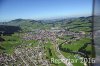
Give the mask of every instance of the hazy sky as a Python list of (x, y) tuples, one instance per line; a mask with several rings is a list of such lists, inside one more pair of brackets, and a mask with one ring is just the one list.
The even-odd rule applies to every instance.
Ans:
[(14, 19), (20, 18), (27, 19), (40, 19), (49, 18), (64, 17), (69, 17), (82, 16), (86, 16), (91, 15), (92, 11), (92, 0), (0, 0), (0, 21), (8, 21)]

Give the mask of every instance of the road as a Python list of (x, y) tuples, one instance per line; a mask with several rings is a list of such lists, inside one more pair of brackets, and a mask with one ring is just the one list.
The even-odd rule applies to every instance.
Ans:
[(73, 64), (72, 63), (68, 61), (68, 59), (64, 57), (62, 53), (61, 53), (59, 49), (58, 44), (56, 44), (56, 50), (58, 54), (59, 52), (58, 58), (61, 59), (61, 63), (62, 62), (67, 66), (73, 66)]

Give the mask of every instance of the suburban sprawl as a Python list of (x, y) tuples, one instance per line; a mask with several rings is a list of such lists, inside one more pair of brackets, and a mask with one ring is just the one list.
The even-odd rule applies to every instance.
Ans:
[[(0, 66), (91, 66), (93, 59), (91, 58), (95, 57), (92, 50), (93, 49), (92, 42), (92, 17), (90, 16), (86, 17), (68, 18), (57, 19), (47, 20), (41, 20), (23, 19), (18, 19), (12, 20), (8, 22), (0, 22)], [(83, 59), (86, 58), (88, 62), (84, 62)], [(71, 59), (70, 61), (68, 60)]]

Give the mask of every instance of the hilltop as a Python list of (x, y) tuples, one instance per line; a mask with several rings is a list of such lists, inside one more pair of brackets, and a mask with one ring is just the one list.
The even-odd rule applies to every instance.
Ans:
[(91, 27), (91, 22), (92, 24), (91, 17), (90, 15), (89, 17), (85, 17), (73, 18), (68, 18), (60, 19), (46, 20), (39, 20), (25, 19), (18, 19), (12, 20), (8, 22), (0, 22), (0, 25), (6, 25), (13, 26), (17, 26), (21, 28), (23, 32), (24, 31), (33, 31), (35, 29), (51, 29), (51, 27), (67, 28), (71, 30), (75, 29), (76, 32), (79, 30), (76, 30), (78, 28), (79, 29), (83, 27), (85, 28), (82, 30), (87, 31), (92, 31), (90, 30), (85, 30), (89, 27)]

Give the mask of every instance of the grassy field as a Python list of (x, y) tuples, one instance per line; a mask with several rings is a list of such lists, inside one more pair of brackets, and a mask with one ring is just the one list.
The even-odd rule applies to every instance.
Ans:
[(17, 34), (13, 34), (10, 36), (3, 36), (1, 37), (5, 39), (5, 41), (1, 42), (0, 46), (4, 48), (5, 50), (2, 51), (12, 54), (14, 50), (14, 48), (21, 44), (22, 44), (22, 38), (21, 40)]
[[(61, 51), (61, 52), (65, 57), (69, 59), (73, 59), (75, 61), (78, 59), (74, 57), (76, 55), (65, 52)], [(75, 62), (71, 61), (74, 66), (84, 66), (83, 63), (80, 63), (81, 61), (79, 58), (77, 62)]]
[[(73, 41), (69, 44), (62, 44), (62, 48), (67, 48), (71, 50), (72, 51), (77, 51), (81, 48), (80, 47), (84, 46), (85, 43), (91, 43), (91, 39), (89, 38), (83, 38), (77, 41)], [(77, 58), (73, 57), (78, 54), (74, 54), (66, 52), (61, 51), (63, 55), (67, 58), (73, 59), (76, 60)], [(92, 47), (91, 44), (88, 44), (86, 48), (84, 49), (87, 51), (88, 51), (92, 52), (91, 49), (92, 51)], [(79, 59), (77, 63), (73, 63), (74, 66), (84, 66), (83, 63), (79, 63), (82, 61), (80, 60)], [(90, 57), (91, 57), (92, 54), (87, 55)], [(79, 54), (78, 56), (80, 56)]]
[[(78, 41), (73, 41), (69, 44), (63, 44), (62, 47), (64, 48), (68, 48), (74, 51), (78, 51), (78, 49), (84, 45), (86, 43), (90, 43), (92, 41), (88, 38), (83, 38)], [(88, 47), (87, 49), (89, 50), (91, 48)]]
[(7, 53), (12, 54), (15, 48), (20, 45), (23, 44), (27, 44), (25, 45), (30, 44), (32, 44), (29, 46), (34, 47), (38, 45), (38, 41), (34, 40), (27, 40), (27, 41), (20, 38), (19, 34), (15, 33), (15, 34), (10, 35), (12, 36), (3, 36), (1, 37), (5, 39), (5, 41), (1, 42), (0, 46), (4, 48), (6, 50), (1, 50)]
[[(54, 44), (53, 45), (49, 39), (48, 41), (45, 45), (46, 58), (51, 62), (51, 58), (58, 59), (56, 52), (56, 50)], [(61, 61), (61, 63), (51, 63), (51, 66), (65, 66), (65, 63), (64, 65)], [(48, 49), (51, 49), (51, 55), (50, 53)]]

